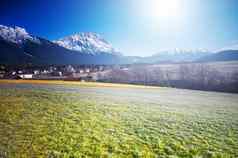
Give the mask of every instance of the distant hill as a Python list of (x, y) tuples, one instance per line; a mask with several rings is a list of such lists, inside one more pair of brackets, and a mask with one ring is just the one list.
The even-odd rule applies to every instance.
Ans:
[(162, 51), (151, 56), (142, 58), (134, 58), (136, 59), (135, 61), (139, 63), (171, 63), (190, 62), (205, 62), (224, 61), (229, 61), (238, 60), (238, 50), (225, 50), (218, 52), (215, 53), (215, 52), (203, 50), (170, 50), (166, 51)]
[(229, 61), (238, 60), (238, 50), (225, 50), (220, 52), (219, 52), (206, 56), (203, 57), (196, 61), (204, 62), (217, 61)]
[(159, 63), (170, 62), (168, 63), (175, 62), (192, 62), (200, 58), (211, 54), (212, 53), (206, 50), (200, 50), (202, 49), (195, 50), (191, 50), (173, 49), (175, 50), (171, 50), (161, 51), (149, 57), (143, 58), (144, 62), (155, 63)]

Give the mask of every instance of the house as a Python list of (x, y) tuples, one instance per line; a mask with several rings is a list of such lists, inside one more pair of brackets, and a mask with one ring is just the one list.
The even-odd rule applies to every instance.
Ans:
[(86, 73), (90, 73), (90, 68), (86, 68), (85, 71)]
[(21, 77), (23, 79), (32, 79), (33, 78), (33, 74), (21, 74), (17, 76)]
[(23, 74), (23, 72), (24, 71), (21, 70), (17, 71), (17, 74)]
[(62, 72), (60, 71), (56, 71), (52, 72), (50, 76), (63, 76)]
[(69, 77), (75, 78), (79, 78), (78, 79), (83, 77), (87, 77), (88, 75), (89, 74), (81, 73), (71, 73), (73, 74)]
[(12, 73), (11, 71), (11, 75), (13, 75), (13, 76), (17, 74), (14, 70)]
[(76, 71), (73, 66), (69, 65), (66, 67), (66, 72), (71, 73), (75, 73)]
[(49, 72), (51, 73), (56, 71), (57, 69), (57, 67), (55, 67), (51, 66), (50, 68), (49, 66)]
[(39, 75), (40, 73), (40, 71), (38, 70), (34, 70), (34, 75)]
[(84, 71), (85, 70), (81, 69), (80, 68), (79, 73), (84, 73)]
[(60, 70), (58, 73), (59, 76), (63, 76), (63, 74)]
[(43, 74), (49, 74), (51, 73), (47, 70), (44, 70), (40, 73)]

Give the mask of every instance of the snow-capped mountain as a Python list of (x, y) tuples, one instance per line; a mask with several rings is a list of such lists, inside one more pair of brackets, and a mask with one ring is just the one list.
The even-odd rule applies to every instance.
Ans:
[[(170, 50), (160, 51), (156, 54), (152, 56), (146, 57), (132, 57), (124, 56), (117, 52), (112, 46), (112, 45), (105, 40), (99, 35), (94, 33), (81, 33), (66, 37), (61, 39), (57, 41), (50, 41), (46, 39), (35, 36), (29, 33), (23, 28), (15, 26), (16, 27), (9, 27), (0, 25), (0, 64), (9, 64), (18, 65), (23, 64), (44, 65), (61, 64), (59, 65), (71, 64), (120, 64), (143, 63), (180, 62), (215, 61), (219, 61), (238, 60), (238, 50), (232, 51), (230, 49), (226, 51), (215, 52), (202, 49), (192, 50), (186, 50), (176, 49)], [(234, 45), (233, 49), (237, 49)]]
[(88, 33), (80, 33), (70, 36), (60, 39), (54, 42), (61, 46), (71, 50), (77, 51), (90, 54), (105, 53), (117, 54), (115, 50), (110, 43), (105, 40), (99, 35), (95, 33), (90, 33), (90, 32)]
[(192, 50), (188, 49), (173, 49), (169, 50), (162, 50), (155, 54), (149, 57), (145, 57), (142, 62), (150, 63), (165, 62), (192, 62), (198, 60), (198, 59), (208, 55), (212, 54), (212, 52), (204, 49), (196, 49)]
[(155, 54), (156, 55), (165, 55), (163, 54), (172, 55), (187, 54), (202, 54), (200, 53), (204, 54), (203, 53), (207, 54), (205, 53), (210, 53), (210, 52), (209, 50), (200, 48), (201, 49), (182, 49), (176, 48), (174, 49), (166, 50), (162, 50)]
[(19, 44), (19, 45), (24, 43), (24, 42), (28, 40), (36, 42), (38, 42), (40, 41), (36, 38), (32, 36), (27, 32), (26, 31), (25, 29), (17, 26), (13, 27), (9, 27), (1, 25), (0, 26), (0, 37), (7, 41), (17, 44)]
[(99, 35), (91, 33), (83, 33), (68, 37), (61, 41), (56, 43), (43, 38), (37, 37), (28, 33), (24, 28), (16, 27), (9, 27), (0, 25), (0, 64), (14, 64), (14, 65), (30, 63), (35, 65), (42, 64), (48, 65), (51, 64), (59, 64), (63, 65), (68, 64), (113, 64), (121, 62), (121, 56), (119, 56), (109, 43), (102, 39)]
[(229, 50), (238, 50), (238, 43), (232, 45), (230, 45), (217, 50), (215, 51), (217, 52)]

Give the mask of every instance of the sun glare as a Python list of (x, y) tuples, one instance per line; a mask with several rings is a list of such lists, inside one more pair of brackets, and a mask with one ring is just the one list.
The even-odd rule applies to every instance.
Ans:
[(180, 15), (180, 0), (147, 0), (149, 1), (144, 1), (141, 7), (144, 9), (142, 9), (144, 13), (144, 14), (153, 18), (169, 18), (176, 17)]
[(163, 16), (161, 17), (176, 16), (179, 12), (179, 5), (178, 0), (154, 0), (154, 4), (152, 4), (152, 11), (154, 15), (155, 13), (155, 16)]

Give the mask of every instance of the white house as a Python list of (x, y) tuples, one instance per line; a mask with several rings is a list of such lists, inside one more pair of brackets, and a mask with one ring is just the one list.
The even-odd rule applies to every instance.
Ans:
[(90, 73), (90, 69), (88, 68), (86, 68), (85, 71), (86, 73)]
[(21, 77), (23, 79), (32, 79), (33, 78), (33, 74), (22, 74), (18, 76)]
[(84, 73), (84, 71), (85, 70), (81, 69), (80, 68), (79, 73)]

